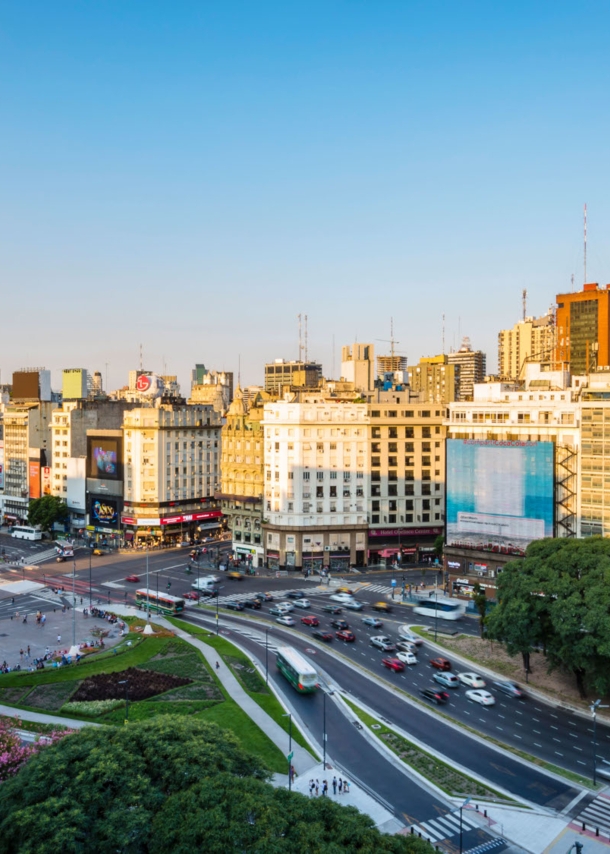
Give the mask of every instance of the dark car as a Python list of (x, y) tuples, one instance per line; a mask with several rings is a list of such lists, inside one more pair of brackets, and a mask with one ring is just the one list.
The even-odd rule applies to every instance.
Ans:
[(323, 631), (325, 630), (317, 630), (312, 632), (313, 637), (326, 642), (329, 642), (333, 640), (333, 636), (331, 632)]
[(430, 665), (434, 668), (441, 671), (450, 671), (452, 668), (451, 663), (447, 659), (440, 657), (430, 660)]
[(274, 597), (270, 593), (262, 592), (253, 594), (253, 598), (262, 601), (269, 602), (274, 601)]
[(315, 626), (313, 627), (319, 626), (319, 619), (314, 615), (308, 615), (301, 618), (301, 623), (310, 626)]
[(341, 630), (336, 632), (336, 637), (341, 640), (345, 642), (353, 642), (357, 639), (353, 632), (346, 630)]
[(247, 608), (254, 609), (261, 609), (261, 602), (257, 598), (248, 599), (243, 601), (243, 605)]
[(325, 612), (330, 613), (336, 615), (340, 614), (342, 612), (340, 607), (330, 604), (323, 606), (322, 610)]
[(515, 683), (508, 681), (497, 681), (493, 683), (493, 687), (510, 697), (518, 699), (525, 699), (525, 694), (521, 688)]
[(215, 589), (211, 589), (205, 588), (201, 590), (200, 589), (199, 594), (200, 598), (209, 597), (213, 597), (217, 595), (219, 591)]
[(240, 602), (235, 601), (231, 601), (227, 603), (226, 603), (224, 607), (231, 610), (239, 611), (243, 611), (244, 609), (244, 605)]
[(449, 699), (449, 694), (444, 691), (438, 690), (434, 688), (425, 688), (420, 690), (420, 694), (426, 699), (437, 705), (446, 703)]
[(305, 598), (305, 593), (301, 591), (290, 591), (286, 593), (286, 597), (289, 598), (294, 599), (298, 599)]
[(345, 630), (349, 628), (348, 622), (343, 619), (337, 619), (331, 621), (331, 627), (341, 630)]

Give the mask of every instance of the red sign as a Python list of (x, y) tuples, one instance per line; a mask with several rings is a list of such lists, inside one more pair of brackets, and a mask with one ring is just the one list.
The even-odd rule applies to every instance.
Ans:
[(40, 462), (31, 460), (29, 462), (29, 495), (30, 499), (37, 499), (41, 497), (41, 469)]
[(432, 527), (430, 528), (406, 528), (384, 529), (369, 529), (368, 534), (369, 538), (376, 537), (381, 537), (398, 536), (405, 537), (422, 536), (437, 535), (442, 533), (443, 529), (439, 527)]
[(123, 516), (122, 517), (122, 523), (128, 525), (136, 525), (138, 521), (134, 518)]
[(166, 517), (161, 517), (160, 522), (161, 525), (168, 525), (184, 523), (184, 522), (199, 521), (206, 519), (220, 518), (222, 515), (222, 511), (218, 510), (201, 512), (189, 514)]
[(137, 378), (136, 385), (136, 389), (141, 392), (147, 391), (151, 388), (152, 382), (152, 378), (150, 375), (146, 375), (142, 374)]

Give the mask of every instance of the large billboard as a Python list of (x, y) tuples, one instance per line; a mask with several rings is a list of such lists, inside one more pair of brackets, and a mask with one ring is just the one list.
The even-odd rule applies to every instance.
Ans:
[(120, 480), (122, 475), (121, 444), (121, 437), (88, 436), (88, 460), (87, 477), (103, 480)]
[(90, 523), (95, 526), (102, 527), (119, 528), (119, 508), (117, 500), (108, 498), (104, 496), (91, 496), (90, 515)]
[(554, 444), (550, 442), (536, 442), (448, 439), (446, 467), (446, 544), (489, 549), (523, 550), (533, 540), (554, 536)]
[(41, 498), (41, 466), (39, 460), (29, 459), (29, 498), (34, 500)]
[(0, 440), (0, 490), (4, 490), (4, 442)]

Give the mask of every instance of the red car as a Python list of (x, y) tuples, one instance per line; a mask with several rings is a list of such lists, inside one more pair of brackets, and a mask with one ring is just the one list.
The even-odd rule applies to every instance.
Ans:
[(349, 630), (340, 630), (335, 633), (337, 638), (346, 642), (355, 642), (356, 638), (355, 634)]
[(127, 582), (138, 583), (140, 582), (140, 578), (136, 575), (130, 575), (125, 578), (126, 583)]
[(441, 671), (451, 671), (452, 667), (450, 661), (444, 658), (441, 657), (430, 660), (430, 665), (434, 668)]
[(185, 593), (184, 593), (182, 598), (191, 600), (198, 601), (200, 597), (198, 593), (193, 591), (189, 591)]
[(405, 664), (397, 658), (382, 658), (382, 664), (390, 670), (399, 672), (405, 670)]
[(316, 616), (312, 615), (308, 615), (301, 618), (301, 622), (306, 625), (315, 627), (319, 625), (319, 620)]
[(312, 632), (312, 636), (318, 639), (326, 642), (330, 642), (333, 640), (333, 636), (331, 632), (327, 632), (322, 630), (317, 630)]

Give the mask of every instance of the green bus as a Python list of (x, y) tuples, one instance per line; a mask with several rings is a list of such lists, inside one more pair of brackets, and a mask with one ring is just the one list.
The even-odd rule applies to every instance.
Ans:
[(158, 593), (149, 589), (144, 588), (136, 590), (136, 603), (138, 607), (162, 614), (171, 616), (179, 614), (184, 610), (185, 604), (184, 599), (165, 593)]
[(290, 647), (282, 647), (277, 650), (276, 662), (279, 670), (293, 687), (300, 693), (312, 693), (318, 688), (318, 676), (316, 671), (304, 658), (299, 652)]

